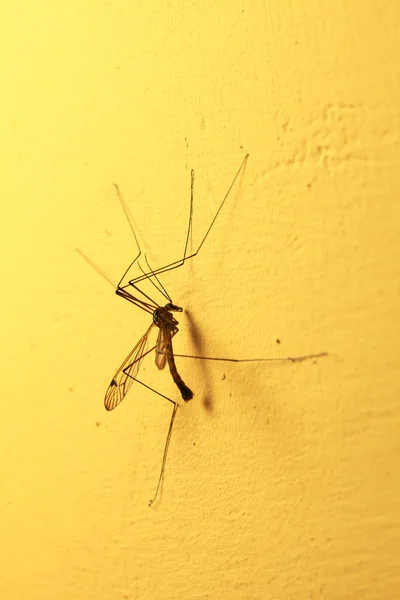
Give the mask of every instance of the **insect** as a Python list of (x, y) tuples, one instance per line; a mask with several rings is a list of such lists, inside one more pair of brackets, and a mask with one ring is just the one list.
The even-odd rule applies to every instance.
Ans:
[[(182, 258), (157, 269), (152, 270), (145, 254), (146, 271), (139, 262), (142, 252), (132, 222), (128, 208), (116, 184), (114, 184), (122, 207), (137, 245), (138, 253), (123, 274), (115, 289), (115, 293), (152, 316), (152, 323), (117, 370), (109, 385), (105, 395), (104, 404), (108, 411), (115, 409), (126, 396), (134, 381), (147, 388), (172, 403), (173, 408), (163, 454), (161, 469), (155, 493), (149, 503), (150, 507), (158, 497), (164, 476), (169, 445), (174, 421), (179, 404), (174, 400), (152, 388), (137, 378), (143, 359), (155, 350), (155, 363), (159, 370), (164, 369), (167, 363), (173, 380), (178, 388), (184, 402), (188, 402), (195, 396), (179, 374), (175, 361), (175, 356), (205, 360), (232, 362), (290, 361), (297, 362), (325, 356), (325, 353), (295, 357), (239, 359), (181, 355), (174, 355), (172, 340), (178, 332), (178, 322), (173, 313), (183, 312), (182, 307), (175, 305), (160, 280), (159, 275), (182, 266), (188, 260), (196, 256), (205, 242), (235, 183), (245, 166), (249, 155), (247, 153), (205, 234), (195, 252), (188, 254), (188, 244), (192, 228), (194, 189), (194, 170), (191, 171), (191, 187), (189, 217), (185, 244)], [(150, 282), (168, 301), (162, 307), (138, 286), (146, 280)], [(141, 271), (140, 276), (123, 283), (135, 262)], [(155, 345), (148, 349), (148, 341), (153, 328), (158, 328), (158, 334)], [(79, 251), (82, 256), (97, 270), (95, 266), (83, 253)]]

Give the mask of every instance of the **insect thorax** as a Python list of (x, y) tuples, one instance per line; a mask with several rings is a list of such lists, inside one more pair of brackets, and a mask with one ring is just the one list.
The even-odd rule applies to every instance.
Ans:
[(155, 325), (160, 326), (160, 323), (162, 323), (170, 329), (174, 329), (178, 325), (178, 321), (172, 315), (171, 311), (177, 311), (182, 312), (182, 308), (174, 305), (172, 303), (168, 303), (165, 307), (158, 307), (153, 313), (153, 321)]

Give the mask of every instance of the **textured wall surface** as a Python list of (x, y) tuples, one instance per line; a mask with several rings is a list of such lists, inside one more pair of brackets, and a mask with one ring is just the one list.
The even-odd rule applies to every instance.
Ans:
[[(11, 3), (3, 12), (1, 27), (1, 186), (2, 328), (0, 450), (0, 597), (6, 600), (122, 599), (205, 600), (393, 599), (400, 596), (399, 354), (400, 158), (400, 10), (397, 2), (307, 3), (224, 0), (218, 3), (188, 2), (71, 2)], [(174, 301), (185, 308), (175, 340), (176, 353), (231, 358), (283, 357), (328, 351), (330, 357), (301, 363), (228, 363), (176, 358), (181, 375), (196, 394), (192, 402), (179, 408), (171, 441), (162, 495), (151, 509), (146, 504), (155, 492), (172, 405), (136, 383), (116, 411), (104, 411), (103, 397), (114, 371), (148, 327), (152, 317), (114, 295), (111, 285), (74, 251), (79, 247), (114, 284), (134, 257), (137, 248), (112, 184), (117, 182), (130, 210), (136, 233), (153, 269), (182, 257), (190, 199), (190, 168), (195, 169), (195, 201), (190, 251), (195, 250), (247, 152), (251, 157), (198, 256), (161, 279)], [(139, 371), (143, 381), (178, 402), (179, 396), (168, 371), (158, 372), (151, 356)]]

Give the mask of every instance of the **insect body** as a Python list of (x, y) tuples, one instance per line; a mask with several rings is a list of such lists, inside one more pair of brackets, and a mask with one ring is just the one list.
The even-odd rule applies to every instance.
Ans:
[(182, 308), (169, 303), (163, 308), (156, 309), (153, 314), (153, 321), (160, 329), (156, 346), (156, 364), (159, 369), (163, 369), (167, 360), (172, 378), (181, 393), (182, 398), (186, 403), (193, 398), (193, 393), (183, 381), (178, 372), (176, 366), (172, 346), (172, 338), (178, 331), (178, 321), (172, 316), (172, 311), (178, 312), (182, 312)]
[[(161, 370), (168, 364), (171, 375), (181, 394), (183, 400), (187, 402), (193, 398), (193, 393), (184, 382), (178, 372), (175, 362), (172, 343), (172, 339), (178, 332), (178, 321), (173, 317), (172, 312), (183, 312), (182, 308), (169, 302), (164, 307), (158, 306), (153, 311), (153, 322), (117, 371), (107, 390), (104, 403), (107, 410), (113, 410), (124, 398), (134, 380), (138, 381), (136, 377), (143, 358), (155, 349), (155, 365)], [(159, 328), (156, 345), (147, 351), (147, 344), (150, 333), (155, 326)], [(128, 293), (124, 290), (118, 294), (126, 298)], [(139, 301), (129, 294), (129, 299)]]
[[(194, 172), (191, 170), (191, 194), (189, 220), (184, 250), (182, 258), (156, 270), (151, 269), (146, 257), (144, 257), (148, 269), (146, 273), (139, 261), (142, 254), (132, 223), (128, 208), (117, 186), (115, 185), (118, 195), (138, 248), (138, 254), (128, 267), (119, 282), (115, 290), (116, 294), (127, 300), (152, 316), (152, 322), (145, 333), (136, 344), (116, 372), (106, 392), (104, 403), (108, 412), (114, 409), (122, 402), (134, 381), (149, 389), (173, 404), (173, 409), (164, 450), (161, 469), (155, 494), (149, 505), (153, 503), (157, 497), (163, 480), (167, 455), (172, 429), (178, 406), (177, 402), (149, 386), (137, 378), (140, 367), (145, 356), (155, 351), (155, 362), (159, 370), (164, 369), (167, 362), (173, 380), (180, 392), (182, 399), (186, 402), (190, 401), (194, 395), (192, 391), (184, 382), (178, 372), (175, 362), (175, 356), (205, 360), (233, 362), (276, 362), (285, 361), (298, 362), (327, 355), (324, 353), (294, 357), (241, 359), (198, 356), (174, 355), (172, 340), (178, 332), (178, 322), (172, 313), (177, 312), (183, 312), (182, 308), (174, 304), (158, 276), (163, 273), (180, 267), (189, 259), (197, 255), (202, 247), (214, 224), (235, 182), (246, 163), (248, 155), (246, 155), (201, 242), (194, 253), (187, 255), (188, 242), (192, 227)], [(168, 302), (162, 307), (140, 288), (139, 284), (145, 280), (149, 281)], [(128, 272), (136, 262), (142, 274), (124, 284)], [(155, 345), (148, 349), (148, 342), (150, 334), (156, 326), (159, 330)], [(84, 254), (80, 252), (88, 262), (98, 270)]]

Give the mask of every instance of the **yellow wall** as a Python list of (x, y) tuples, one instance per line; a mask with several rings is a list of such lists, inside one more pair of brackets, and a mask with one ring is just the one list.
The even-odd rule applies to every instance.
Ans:
[[(400, 210), (399, 206), (400, 10), (397, 2), (304, 3), (225, 0), (221, 2), (11, 2), (1, 13), (1, 185), (2, 327), (0, 448), (1, 504), (0, 597), (6, 599), (309, 599), (392, 599), (399, 596), (400, 515), (399, 504), (399, 318)], [(171, 409), (168, 403), (134, 386), (122, 405), (112, 413), (104, 412), (103, 396), (114, 370), (149, 324), (149, 317), (114, 295), (111, 287), (74, 250), (79, 246), (114, 282), (133, 256), (134, 244), (111, 183), (118, 183), (129, 205), (140, 239), (154, 267), (178, 258), (182, 251), (188, 206), (191, 167), (196, 173), (193, 249), (247, 152), (251, 153), (247, 168), (201, 253), (187, 266), (162, 279), (174, 300), (190, 312), (181, 316), (175, 351), (229, 357), (274, 357), (328, 351), (330, 358), (299, 364), (225, 364), (178, 360), (179, 369), (197, 396), (179, 410), (173, 433), (162, 498), (151, 510), (146, 504), (155, 489)], [(142, 379), (178, 400), (168, 372), (157, 373), (151, 362), (143, 366)]]

